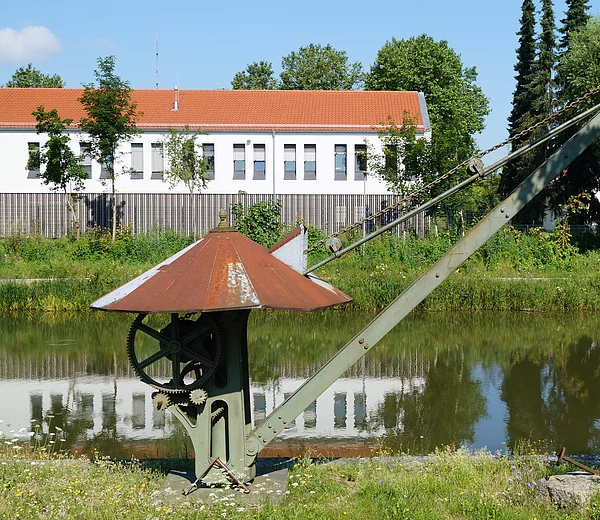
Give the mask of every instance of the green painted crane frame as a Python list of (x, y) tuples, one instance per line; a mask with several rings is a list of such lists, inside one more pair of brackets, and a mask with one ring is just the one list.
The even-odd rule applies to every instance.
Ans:
[(499, 204), (470, 231), (343, 347), (331, 359), (267, 417), (264, 422), (249, 433), (246, 438), (247, 456), (254, 457), (280, 433), (295, 418), (364, 355), (426, 297), (457, 269), (466, 260), (496, 233), (576, 158), (600, 136), (600, 113), (598, 113), (537, 169), (524, 180), (508, 197)]

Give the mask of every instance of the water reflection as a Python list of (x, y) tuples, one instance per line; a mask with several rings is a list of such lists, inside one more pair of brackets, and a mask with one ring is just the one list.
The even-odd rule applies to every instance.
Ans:
[[(549, 442), (552, 447), (566, 445), (570, 452), (595, 452), (600, 436), (600, 351), (597, 346), (600, 328), (593, 316), (571, 315), (482, 314), (478, 315), (414, 314), (297, 417), (280, 435), (287, 443), (302, 440), (304, 448), (320, 442), (360, 442), (365, 439), (384, 438), (388, 447), (415, 452), (429, 452), (437, 446), (464, 444), (500, 449), (524, 438)], [(118, 456), (186, 456), (191, 448), (170, 414), (153, 410), (150, 397), (152, 389), (138, 380), (128, 364), (124, 343), (131, 317), (96, 313), (81, 315), (5, 315), (0, 318), (0, 387), (6, 399), (0, 400), (0, 418), (14, 430), (28, 428), (32, 420), (64, 430), (64, 445), (76, 451), (90, 451), (95, 447), (103, 453)], [(253, 312), (249, 328), (251, 403), (254, 424), (260, 422), (372, 317), (365, 314), (329, 313), (298, 314)]]

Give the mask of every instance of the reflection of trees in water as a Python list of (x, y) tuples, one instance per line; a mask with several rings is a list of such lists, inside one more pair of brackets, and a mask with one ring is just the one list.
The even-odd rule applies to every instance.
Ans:
[(486, 414), (486, 400), (482, 394), (480, 382), (471, 380), (471, 364), (465, 360), (462, 350), (453, 350), (440, 353), (425, 375), (424, 391), (420, 392), (416, 388), (407, 393), (399, 392), (387, 395), (373, 420), (391, 431), (385, 438), (386, 445), (395, 450), (424, 453), (432, 451), (436, 446), (455, 445), (473, 441), (475, 433), (475, 424)]
[(514, 447), (517, 442), (523, 439), (539, 440), (547, 438), (547, 429), (542, 412), (543, 406), (541, 391), (541, 364), (525, 358), (510, 364), (505, 370), (501, 398), (506, 404), (508, 411), (507, 422), (507, 437), (509, 446)]
[(513, 352), (513, 360), (506, 369), (502, 389), (502, 397), (508, 408), (507, 428), (508, 444), (513, 447), (519, 440), (548, 441), (557, 449), (566, 445), (571, 453), (586, 453), (596, 448), (600, 441), (600, 433), (596, 425), (600, 414), (600, 349), (592, 339), (584, 336), (573, 343), (553, 348), (551, 356), (541, 357), (539, 351), (533, 349), (527, 353), (520, 351)]
[(544, 392), (548, 397), (544, 409), (550, 433), (559, 445), (566, 445), (571, 452), (580, 453), (597, 447), (600, 440), (600, 433), (595, 425), (600, 413), (600, 350), (597, 344), (588, 337), (582, 337), (579, 341), (556, 353), (555, 362), (549, 365), (547, 377), (544, 386)]

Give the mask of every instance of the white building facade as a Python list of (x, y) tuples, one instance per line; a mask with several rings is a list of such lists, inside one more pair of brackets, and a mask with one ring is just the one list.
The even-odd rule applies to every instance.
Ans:
[[(135, 217), (140, 230), (154, 223), (185, 229), (185, 218), (179, 214), (175, 220), (170, 218), (171, 206), (188, 206), (183, 196), (189, 194), (183, 184), (172, 187), (163, 180), (162, 172), (167, 165), (161, 149), (171, 130), (201, 130), (197, 140), (212, 165), (206, 190), (199, 194), (201, 211), (236, 200), (241, 192), (248, 194), (248, 202), (273, 198), (283, 200), (284, 214), (294, 218), (307, 206), (332, 208), (327, 215), (301, 214), (309, 224), (334, 228), (354, 220), (359, 215), (394, 201), (384, 182), (367, 171), (366, 153), (382, 153), (378, 133), (389, 121), (402, 122), (407, 115), (416, 126), (418, 135), (426, 138), (431, 134), (424, 95), (416, 92), (332, 91), (191, 91), (138, 90), (131, 93), (141, 115), (137, 124), (140, 133), (119, 147), (115, 168), (115, 186), (120, 199), (122, 220)], [(30, 151), (42, 148), (48, 137), (36, 132), (33, 111), (42, 105), (46, 110), (57, 109), (61, 118), (69, 118), (76, 122), (86, 115), (78, 100), (82, 89), (0, 89), (0, 179), (0, 234), (5, 234), (11, 226), (23, 225), (31, 208), (17, 208), (19, 195), (27, 206), (36, 205), (39, 220), (54, 219), (57, 229), (44, 234), (60, 234), (63, 217), (53, 212), (52, 190), (39, 179), (40, 171), (26, 169)], [(104, 201), (108, 189), (106, 174), (101, 164), (88, 157), (88, 137), (74, 123), (68, 130), (71, 147), (89, 171), (89, 179), (85, 181), (86, 211), (90, 211), (96, 199)], [(87, 221), (103, 226), (103, 219), (91, 214)], [(203, 228), (209, 227), (214, 217), (206, 215)], [(340, 204), (334, 197), (345, 197)]]

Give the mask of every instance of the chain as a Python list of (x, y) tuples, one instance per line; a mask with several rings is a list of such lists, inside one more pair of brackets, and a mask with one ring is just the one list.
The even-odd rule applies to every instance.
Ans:
[(539, 128), (544, 127), (560, 117), (567, 112), (579, 107), (582, 103), (600, 92), (600, 84), (579, 98), (568, 104), (553, 114), (538, 122), (509, 138), (485, 150), (462, 162), (441, 176), (413, 191), (383, 209), (323, 238), (304, 251), (305, 254), (312, 252), (325, 243), (330, 237), (336, 237), (354, 230), (386, 213), (406, 204), (410, 202), (420, 194), (439, 184), (458, 171), (467, 166), (471, 159), (480, 158), (497, 150), (532, 133)]

